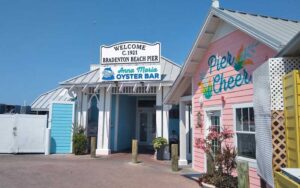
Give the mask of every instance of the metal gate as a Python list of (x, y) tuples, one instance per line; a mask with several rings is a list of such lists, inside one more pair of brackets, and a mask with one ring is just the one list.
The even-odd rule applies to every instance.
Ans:
[(0, 153), (45, 153), (45, 132), (47, 125), (47, 115), (38, 115), (16, 114), (4, 114), (0, 116), (0, 139), (1, 137), (0, 146)]
[(72, 151), (72, 137), (74, 118), (74, 102), (54, 102), (51, 104), (50, 117), (51, 141), (50, 142), (50, 153), (71, 153)]

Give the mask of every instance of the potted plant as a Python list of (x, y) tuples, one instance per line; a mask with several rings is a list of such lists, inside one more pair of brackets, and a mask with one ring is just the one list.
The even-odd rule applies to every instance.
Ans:
[(162, 137), (158, 137), (154, 139), (152, 143), (153, 143), (153, 147), (156, 151), (156, 159), (159, 160), (163, 160), (164, 152), (165, 147), (168, 143), (166, 139)]
[(231, 145), (227, 142), (233, 137), (233, 132), (228, 130), (224, 129), (220, 131), (215, 127), (210, 127), (208, 135), (203, 139), (199, 138), (195, 139), (195, 143), (196, 147), (202, 149), (206, 153), (207, 159), (207, 173), (199, 178), (199, 184), (204, 188), (216, 188), (214, 187), (223, 188), (236, 188), (238, 185), (237, 177), (232, 176), (232, 172), (236, 167), (236, 154), (237, 156), (236, 149)]

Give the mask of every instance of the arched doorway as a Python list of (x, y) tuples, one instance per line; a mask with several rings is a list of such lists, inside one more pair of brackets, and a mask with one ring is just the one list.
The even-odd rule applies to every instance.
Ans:
[[(96, 95), (92, 95), (89, 101), (88, 110), (88, 114), (87, 122), (88, 120), (87, 129), (87, 135), (89, 142), (89, 146), (90, 146), (90, 138), (93, 137), (97, 137), (98, 130), (98, 126), (99, 108), (99, 101), (97, 96)], [(87, 148), (91, 149), (90, 148), (90, 147)]]

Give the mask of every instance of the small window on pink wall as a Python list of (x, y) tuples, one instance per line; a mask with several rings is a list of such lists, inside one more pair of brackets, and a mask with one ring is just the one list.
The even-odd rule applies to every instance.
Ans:
[(254, 112), (253, 107), (238, 107), (234, 109), (235, 111), (235, 118), (236, 138), (237, 146), (238, 156), (252, 159), (256, 159), (256, 150), (255, 135), (255, 131)]

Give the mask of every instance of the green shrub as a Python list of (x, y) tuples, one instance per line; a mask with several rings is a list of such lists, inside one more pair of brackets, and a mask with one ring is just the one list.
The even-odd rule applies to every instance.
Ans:
[(154, 139), (152, 143), (153, 143), (153, 147), (156, 151), (157, 150), (164, 146), (168, 144), (167, 140), (165, 138), (161, 137), (158, 137)]
[(83, 127), (80, 126), (75, 129), (74, 128), (73, 141), (73, 146), (74, 154), (77, 155), (82, 155), (86, 153), (88, 142), (86, 135), (83, 133), (85, 132)]

